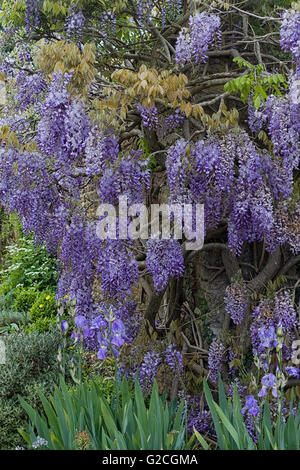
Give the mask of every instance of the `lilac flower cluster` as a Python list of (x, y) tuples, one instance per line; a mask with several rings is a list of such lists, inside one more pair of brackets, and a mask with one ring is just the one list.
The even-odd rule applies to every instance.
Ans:
[(185, 115), (181, 113), (180, 108), (177, 108), (174, 112), (164, 119), (163, 128), (164, 132), (170, 132), (179, 127), (183, 124), (185, 117)]
[(200, 12), (202, 13), (197, 13), (189, 18), (189, 28), (181, 30), (177, 39), (175, 51), (176, 53), (176, 62), (179, 64), (184, 64), (193, 60), (196, 64), (204, 63), (208, 60), (207, 52), (212, 42), (215, 34), (220, 40), (220, 30), (221, 22), (219, 17), (213, 14), (209, 14), (206, 12)]
[(105, 293), (112, 297), (123, 298), (130, 295), (132, 286), (138, 279), (138, 265), (132, 253), (127, 250), (120, 240), (106, 240), (103, 246), (98, 252), (96, 269), (99, 275), (100, 275), (102, 288)]
[(41, 94), (45, 92), (47, 88), (47, 84), (45, 78), (41, 74), (37, 73), (30, 75), (23, 71), (17, 76), (15, 85), (17, 89), (17, 94), (16, 92), (15, 99), (17, 104), (16, 109), (20, 110), (24, 110), (30, 106), (37, 104)]
[(236, 282), (231, 284), (226, 288), (224, 302), (225, 300), (225, 307), (226, 311), (236, 325), (241, 324), (245, 317), (247, 313), (247, 290), (245, 284), (238, 282)]
[(138, 105), (137, 108), (142, 118), (142, 122), (144, 127), (149, 129), (149, 131), (157, 129), (159, 121), (158, 120), (158, 111), (156, 107), (155, 106), (151, 108), (147, 108), (141, 105)]
[(185, 182), (187, 178), (188, 157), (186, 156), (188, 143), (183, 139), (178, 139), (174, 145), (170, 147), (167, 153), (166, 164), (166, 169), (168, 181), (169, 186), (172, 193), (173, 197), (180, 195), (185, 191)]
[(101, 31), (105, 39), (109, 36), (115, 36), (116, 32), (116, 27), (117, 21), (115, 16), (113, 12), (111, 11), (106, 11), (101, 14), (99, 21), (100, 21)]
[(25, 22), (27, 34), (29, 35), (39, 26), (40, 20), (40, 11), (42, 4), (42, 0), (26, 0), (25, 9)]
[(76, 35), (78, 39), (79, 38), (81, 37), (83, 28), (84, 28), (86, 21), (82, 11), (78, 11), (78, 12), (72, 7), (71, 14), (67, 17), (65, 26), (67, 34), (69, 38), (73, 35)]
[(139, 381), (142, 389), (144, 393), (149, 393), (152, 388), (153, 383), (156, 376), (157, 370), (162, 361), (161, 354), (151, 351), (146, 353), (146, 354), (139, 370)]
[(209, 348), (208, 363), (209, 372), (211, 381), (216, 385), (218, 381), (218, 374), (221, 373), (221, 369), (225, 359), (225, 355), (226, 349), (222, 342), (219, 338), (214, 338), (214, 339)]
[(284, 12), (281, 25), (280, 34), (280, 43), (283, 50), (292, 54), (293, 58), (297, 65), (297, 73), (300, 77), (300, 12), (292, 9)]
[(167, 348), (164, 354), (165, 356), (166, 363), (167, 363), (172, 373), (176, 375), (177, 373), (182, 374), (184, 369), (183, 362), (183, 358), (181, 352), (175, 347), (177, 346), (170, 344)]
[(166, 23), (166, 19), (169, 19), (170, 21), (174, 20), (180, 15), (182, 7), (182, 0), (164, 0), (164, 2), (161, 11), (161, 18), (162, 28), (164, 28)]
[(147, 244), (146, 266), (153, 278), (155, 290), (158, 292), (162, 291), (167, 285), (170, 278), (175, 278), (182, 277), (184, 272), (184, 260), (182, 250), (180, 244), (177, 240), (173, 239), (167, 240), (169, 239), (150, 239)]
[(138, 20), (141, 26), (146, 26), (150, 18), (152, 10), (154, 6), (154, 1), (152, 0), (137, 0), (137, 12)]

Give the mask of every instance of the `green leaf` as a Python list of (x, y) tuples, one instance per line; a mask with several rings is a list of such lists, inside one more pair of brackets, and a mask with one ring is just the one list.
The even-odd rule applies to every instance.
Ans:
[(197, 431), (194, 426), (193, 431), (194, 429), (194, 433), (197, 439), (201, 445), (204, 450), (210, 450), (210, 446), (208, 444), (198, 431)]

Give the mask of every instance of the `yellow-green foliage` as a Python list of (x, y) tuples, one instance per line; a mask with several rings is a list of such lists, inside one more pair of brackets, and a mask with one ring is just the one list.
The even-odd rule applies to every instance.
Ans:
[(35, 59), (36, 65), (47, 74), (51, 77), (51, 73), (58, 72), (68, 73), (73, 72), (73, 76), (69, 90), (72, 95), (81, 94), (85, 96), (89, 92), (89, 88), (91, 83), (95, 77), (96, 73), (96, 68), (94, 67), (96, 59), (96, 46), (92, 43), (85, 44), (81, 52), (76, 44), (66, 42), (65, 39), (54, 43), (49, 43), (45, 41), (41, 41), (39, 44), (39, 49)]
[(56, 313), (56, 307), (55, 296), (52, 292), (42, 291), (37, 297), (29, 312), (30, 316), (30, 319), (34, 322), (41, 318), (48, 318), (55, 317)]

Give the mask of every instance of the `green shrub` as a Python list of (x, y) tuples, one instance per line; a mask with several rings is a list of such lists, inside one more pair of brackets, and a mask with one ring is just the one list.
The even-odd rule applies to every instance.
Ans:
[(100, 387), (97, 383), (84, 383), (73, 389), (69, 390), (61, 376), (60, 389), (56, 388), (54, 395), (48, 401), (40, 392), (40, 396), (45, 413), (41, 414), (20, 397), (20, 402), (28, 414), (30, 421), (28, 432), (21, 432), (30, 449), (37, 435), (48, 441), (48, 448), (52, 450), (82, 449), (115, 450), (178, 450), (185, 447), (186, 428), (183, 417), (183, 402), (178, 406), (177, 402), (168, 403), (159, 394), (156, 382), (154, 383), (149, 404), (147, 406), (139, 384), (136, 380), (133, 398), (127, 380), (123, 380), (109, 403), (104, 397)]
[[(4, 398), (0, 398), (0, 450), (13, 450), (18, 446), (24, 446), (24, 441), (17, 429), (26, 430), (28, 426), (28, 418), (27, 414), (16, 397), (9, 398), (11, 399)], [(28, 385), (24, 384), (24, 389), (22, 395), (35, 409), (42, 410), (42, 404), (37, 391), (43, 391), (47, 396), (54, 391), (54, 384), (52, 381), (40, 379), (42, 380)]]
[(53, 291), (55, 290), (57, 278), (56, 265), (56, 260), (50, 256), (44, 246), (40, 246), (36, 247), (32, 238), (28, 237), (18, 239), (18, 242), (13, 245), (6, 247), (7, 252), (5, 258), (5, 265), (4, 269), (0, 271), (0, 309), (11, 310), (16, 300), (16, 296), (21, 288), (28, 289), (33, 289), (41, 291), (47, 289)]
[(6, 365), (0, 365), (0, 449), (13, 449), (17, 446), (22, 446), (22, 440), (17, 430), (19, 428), (26, 429), (28, 425), (28, 417), (18, 400), (17, 396), (22, 395), (36, 410), (42, 410), (42, 404), (38, 392), (42, 390), (44, 394), (53, 393), (55, 385), (58, 383), (59, 369), (59, 365), (57, 361), (57, 353), (58, 347), (62, 340), (60, 331), (56, 328), (51, 331), (43, 334), (35, 333), (28, 335), (24, 333), (16, 333), (1, 337), (5, 342), (6, 348)]
[(51, 319), (56, 318), (57, 309), (55, 299), (55, 295), (50, 291), (43, 291), (37, 295), (36, 299), (31, 308), (29, 312), (30, 318), (32, 322), (36, 322), (37, 320), (44, 319)]
[(2, 327), (11, 325), (11, 324), (15, 323), (19, 326), (26, 325), (27, 321), (28, 323), (28, 318), (29, 318), (27, 314), (21, 312), (7, 311), (1, 311), (0, 314), (0, 328)]
[[(23, 446), (23, 440), (20, 435), (17, 431), (17, 429), (24, 426), (26, 422), (26, 414), (20, 405), (14, 400), (7, 400), (0, 397), (0, 450), (12, 450), (19, 446)], [(26, 398), (29, 400), (29, 397)]]
[(38, 295), (38, 293), (35, 289), (31, 288), (21, 288), (21, 287), (15, 290), (14, 302), (12, 307), (13, 311), (18, 312), (24, 312), (28, 313), (36, 300)]
[(30, 334), (34, 332), (39, 332), (41, 333), (49, 331), (51, 328), (55, 326), (57, 322), (56, 317), (52, 317), (48, 318), (38, 318), (35, 322), (31, 323), (27, 330), (26, 330), (28, 334)]
[(61, 333), (57, 328), (53, 328), (50, 332), (44, 333), (35, 332), (27, 335), (24, 332), (11, 334), (2, 338), (6, 346), (6, 364), (0, 366), (0, 397), (9, 399), (16, 396), (24, 391), (25, 384), (29, 386), (38, 380), (43, 376), (43, 382), (52, 382), (56, 383), (59, 372), (59, 365), (57, 361), (57, 352), (62, 340)]

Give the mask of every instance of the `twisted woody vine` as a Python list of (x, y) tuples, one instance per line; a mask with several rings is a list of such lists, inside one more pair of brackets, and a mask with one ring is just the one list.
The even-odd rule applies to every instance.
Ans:
[[(220, 376), (228, 398), (236, 388), (241, 399), (241, 415), (254, 442), (258, 440), (256, 427), (260, 404), (267, 399), (273, 412), (289, 416), (292, 395), (299, 398), (300, 374), (299, 333), (300, 211), (299, 144), (300, 122), (300, 4), (283, 1), (260, 2), (163, 0), (94, 0), (62, 1), (20, 0), (1, 2), (1, 55), (0, 76), (5, 94), (0, 113), (0, 204), (7, 212), (17, 213), (26, 234), (33, 234), (36, 245), (43, 245), (57, 260), (58, 280), (56, 294), (59, 326), (101, 361), (115, 355), (120, 375), (129, 379), (137, 377), (145, 395), (151, 390), (155, 378), (169, 399), (184, 398), (189, 411), (188, 430), (208, 434), (213, 443), (212, 416), (204, 400), (203, 381), (216, 395)], [(203, 229), (203, 247), (187, 250), (187, 234), (177, 237), (130, 237), (127, 228), (141, 219), (141, 210), (155, 204), (178, 208), (182, 222), (188, 217), (194, 235)], [(99, 223), (107, 221), (98, 208), (107, 204), (115, 210), (115, 237), (99, 237)], [(119, 218), (119, 200), (124, 197), (135, 210)], [(195, 207), (204, 206), (203, 225), (197, 224)], [(176, 215), (170, 215), (170, 226), (175, 234)], [(151, 219), (142, 230), (150, 233)], [(183, 211), (189, 205), (191, 213)]]

